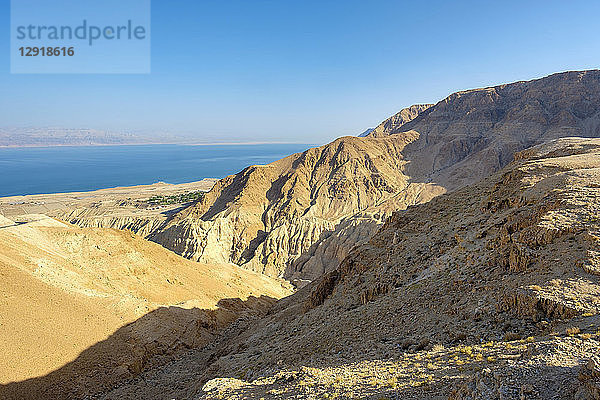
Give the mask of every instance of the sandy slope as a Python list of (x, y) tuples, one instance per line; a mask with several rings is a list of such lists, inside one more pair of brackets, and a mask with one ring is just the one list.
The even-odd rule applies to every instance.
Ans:
[[(0, 340), (3, 344), (0, 360), (0, 383), (21, 380), (45, 374), (60, 367), (76, 358), (83, 350), (106, 338), (124, 325), (161, 306), (175, 305), (183, 309), (215, 309), (220, 299), (265, 295), (278, 298), (290, 293), (280, 282), (246, 271), (231, 265), (210, 265), (191, 262), (129, 232), (96, 228), (79, 228), (56, 221), (43, 215), (28, 215), (16, 218), (17, 224), (0, 215)], [(165, 332), (158, 330), (154, 332), (143, 332), (134, 340), (160, 341)], [(182, 324), (194, 324), (202, 317), (190, 312), (184, 319), (175, 322)], [(195, 333), (194, 343), (202, 344), (202, 332)], [(171, 326), (175, 331), (181, 327)]]

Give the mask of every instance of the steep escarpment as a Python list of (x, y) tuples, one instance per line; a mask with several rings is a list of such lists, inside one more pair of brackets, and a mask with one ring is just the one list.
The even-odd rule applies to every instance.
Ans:
[(371, 135), (382, 136), (401, 134), (410, 131), (419, 132), (419, 138), (406, 148), (403, 154), (412, 161), (408, 169), (408, 174), (416, 179), (442, 183), (450, 190), (487, 176), (511, 161), (514, 153), (545, 141), (567, 136), (590, 137), (600, 137), (600, 70), (561, 72), (540, 79), (454, 93), (438, 103), (421, 111), (413, 118), (408, 120), (398, 114), (375, 129)]
[[(597, 354), (600, 350), (600, 218), (600, 140), (568, 138), (553, 141), (519, 154), (515, 162), (483, 181), (393, 214), (369, 241), (351, 251), (338, 267), (279, 303), (265, 318), (228, 331), (216, 346), (190, 355), (147, 376), (158, 387), (170, 387), (172, 379), (186, 379), (204, 390), (170, 391), (171, 398), (180, 395), (207, 399), (261, 397), (277, 399), (334, 396), (345, 398), (507, 398), (570, 398), (595, 399), (600, 388)], [(111, 390), (105, 397), (124, 397), (135, 392), (151, 399), (158, 390), (141, 382)], [(182, 377), (183, 365), (195, 364), (194, 371)]]
[(85, 228), (107, 228), (130, 231), (143, 237), (147, 237), (159, 230), (165, 225), (168, 218), (168, 212), (164, 213), (154, 213), (151, 215), (144, 215), (140, 213), (129, 215), (112, 215), (106, 210), (101, 210), (97, 211), (89, 208), (79, 208), (74, 210), (56, 212), (56, 218), (63, 220), (75, 225)]
[(367, 218), (382, 218), (385, 214), (379, 210), (403, 208), (404, 203), (412, 204), (430, 199), (444, 190), (438, 186), (411, 182), (403, 172), (406, 163), (400, 151), (416, 137), (411, 134), (380, 139), (346, 137), (321, 147), (311, 149), (264, 166), (251, 166), (240, 173), (220, 180), (202, 201), (178, 213), (163, 230), (152, 236), (151, 239), (189, 258), (213, 262), (233, 262), (249, 269), (277, 276), (281, 275), (300, 256), (312, 250), (314, 244), (328, 237), (347, 223), (347, 219), (361, 213)]
[(202, 201), (178, 213), (150, 238), (190, 259), (216, 262), (232, 262), (252, 270), (301, 282), (314, 279), (337, 264), (353, 246), (365, 242), (392, 211), (428, 201), (438, 195), (478, 181), (506, 165), (516, 152), (533, 145), (564, 136), (600, 137), (600, 70), (556, 74), (542, 79), (456, 93), (434, 105), (415, 105), (384, 121), (366, 138), (347, 137), (264, 166), (253, 166), (220, 181)]

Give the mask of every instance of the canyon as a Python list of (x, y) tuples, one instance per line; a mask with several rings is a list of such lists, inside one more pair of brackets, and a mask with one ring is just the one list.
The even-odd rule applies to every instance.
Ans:
[[(171, 397), (208, 399), (369, 398), (531, 399), (566, 398), (596, 399), (600, 391), (598, 355), (600, 348), (600, 139), (565, 138), (551, 141), (516, 154), (515, 161), (483, 181), (393, 214), (369, 241), (353, 249), (337, 267), (289, 297), (281, 300), (260, 321), (244, 321), (228, 329), (216, 343), (155, 370), (147, 371), (142, 377), (103, 394), (100, 398), (158, 398), (158, 387)], [(189, 383), (174, 390), (174, 379)]]

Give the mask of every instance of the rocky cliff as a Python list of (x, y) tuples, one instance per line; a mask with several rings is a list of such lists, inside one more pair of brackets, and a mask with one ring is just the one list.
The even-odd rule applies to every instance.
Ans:
[[(412, 204), (430, 199), (444, 190), (440, 187), (416, 182), (412, 184), (403, 172), (406, 162), (401, 153), (405, 146), (415, 139), (415, 134), (384, 138), (367, 138), (345, 137), (324, 146), (311, 149), (264, 166), (251, 166), (240, 173), (223, 179), (198, 203), (176, 214), (166, 227), (153, 235), (151, 239), (186, 257), (201, 261), (222, 262), (230, 261), (255, 271), (277, 276), (282, 275), (300, 256), (320, 251), (314, 244), (331, 236), (336, 230), (346, 232), (354, 230), (355, 223), (347, 220), (360, 212), (363, 218), (381, 220), (388, 209), (402, 208), (405, 203)], [(312, 257), (305, 257), (305, 264)]]
[(389, 135), (404, 134), (409, 131), (419, 132), (419, 138), (411, 143), (402, 154), (412, 161), (407, 173), (416, 180), (431, 182), (439, 182), (449, 189), (453, 189), (485, 177), (511, 161), (515, 152), (546, 141), (567, 136), (600, 137), (600, 70), (560, 72), (540, 79), (454, 93), (431, 107), (423, 108), (418, 112), (408, 113), (412, 118), (402, 116), (403, 111), (378, 126), (372, 134), (379, 137)]
[[(351, 251), (338, 267), (279, 303), (265, 318), (227, 331), (216, 344), (152, 373), (153, 385), (137, 383), (120, 387), (106, 393), (104, 398), (124, 398), (135, 393), (152, 399), (163, 388), (169, 388), (169, 396), (211, 399), (273, 398), (315, 398), (524, 399), (566, 398), (596, 399), (600, 390), (600, 317), (600, 140), (569, 138), (549, 142), (517, 154), (516, 161), (483, 181), (393, 214), (369, 241)], [(184, 378), (188, 387), (174, 390), (171, 382)], [(195, 364), (194, 370), (183, 374), (183, 365)]]
[(541, 79), (455, 93), (434, 105), (418, 105), (407, 108), (383, 122), (366, 138), (347, 137), (264, 166), (253, 166), (220, 181), (202, 201), (178, 213), (162, 228), (152, 235), (151, 239), (191, 259), (215, 262), (230, 261), (249, 269), (298, 281), (313, 280), (341, 260), (354, 245), (366, 241), (391, 211), (427, 201), (440, 194), (477, 181), (506, 165), (516, 152), (551, 139), (567, 136), (600, 137), (600, 71), (560, 73)]

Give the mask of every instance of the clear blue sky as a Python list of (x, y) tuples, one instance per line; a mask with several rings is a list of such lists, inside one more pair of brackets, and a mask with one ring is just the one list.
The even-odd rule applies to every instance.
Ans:
[(0, 39), (0, 86), (2, 90), (0, 106), (0, 126), (49, 126), (146, 131), (163, 130), (196, 134), (200, 140), (268, 140), (322, 143), (339, 136), (359, 133), (412, 103), (436, 102), (454, 91), (538, 77), (564, 70), (597, 68), (600, 63), (599, 17), (600, 1), (415, 1), (209, 0), (152, 0), (152, 73), (147, 75), (11, 75), (9, 55), (9, 0), (0, 0), (2, 35)]

